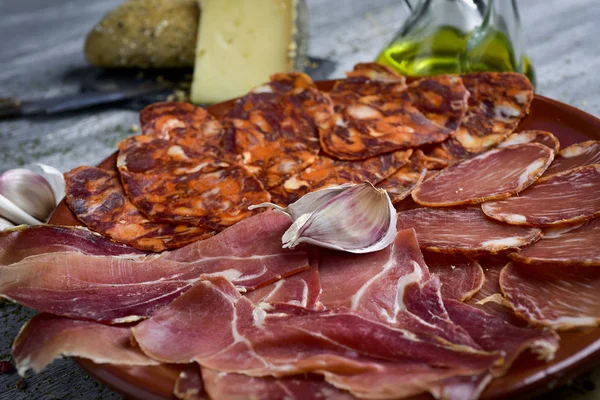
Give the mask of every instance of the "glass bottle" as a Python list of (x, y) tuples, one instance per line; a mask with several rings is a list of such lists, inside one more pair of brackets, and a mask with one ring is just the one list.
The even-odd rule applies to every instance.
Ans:
[(398, 33), (388, 46), (378, 56), (377, 61), (394, 69), (400, 73), (409, 76), (424, 76), (448, 73), (465, 73), (479, 71), (514, 71), (524, 73), (535, 83), (534, 71), (528, 58), (524, 55), (521, 34), (520, 20), (516, 0), (424, 0), (406, 1), (412, 12)]

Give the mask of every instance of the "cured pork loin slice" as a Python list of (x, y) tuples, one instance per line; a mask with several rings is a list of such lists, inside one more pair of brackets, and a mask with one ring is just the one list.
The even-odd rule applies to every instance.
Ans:
[(468, 109), (458, 129), (453, 136), (466, 150), (473, 152), (479, 152), (494, 146), (501, 142), (507, 136), (514, 131), (521, 119), (528, 114), (533, 96), (534, 88), (526, 76), (521, 74), (509, 72), (482, 72), (462, 75), (462, 80), (470, 95), (468, 102)]
[(502, 271), (500, 277), (500, 286), (510, 305), (518, 316), (534, 324), (549, 327), (553, 329), (562, 330), (584, 327), (594, 327), (600, 324), (600, 303), (598, 299), (598, 292), (600, 285), (600, 271), (587, 267), (567, 267), (544, 265), (528, 265), (511, 262)]
[(430, 272), (434, 275), (438, 276), (441, 282), (441, 293), (443, 300), (452, 299), (460, 301), (465, 301), (472, 297), (482, 288), (485, 278), (483, 270), (479, 263), (464, 256), (454, 256), (446, 254), (432, 253), (424, 253), (425, 260)]
[(212, 236), (217, 232), (200, 227), (181, 224), (177, 225), (150, 221), (129, 201), (125, 194), (117, 172), (93, 167), (82, 166), (65, 174), (67, 203), (77, 218), (89, 228), (113, 239), (118, 242), (126, 244), (139, 249), (158, 252), (168, 249), (178, 248), (198, 240), (202, 240)]
[(117, 164), (125, 192), (130, 200), (138, 209), (152, 220), (179, 224), (183, 223), (200, 226), (208, 229), (221, 230), (256, 213), (247, 210), (248, 206), (271, 200), (261, 183), (250, 172), (240, 165), (229, 163), (224, 159), (208, 153), (200, 153), (186, 146), (144, 135), (129, 137), (120, 143)]
[(534, 263), (538, 264), (545, 263), (558, 264), (566, 266), (591, 266), (600, 267), (600, 218), (596, 218), (580, 226), (571, 226), (564, 228), (558, 228), (546, 230), (543, 238), (532, 246), (522, 249), (518, 252), (510, 254), (511, 258), (516, 261), (529, 264)]
[(17, 263), (27, 257), (38, 255), (46, 255), (63, 252), (78, 252), (89, 255), (106, 256), (140, 256), (146, 253), (136, 249), (113, 241), (99, 234), (92, 232), (85, 228), (79, 227), (65, 226), (37, 225), (26, 227), (22, 226), (0, 232), (0, 267)]
[(553, 158), (553, 151), (544, 145), (533, 143), (529, 143), (500, 149), (495, 149), (482, 153), (475, 157), (449, 167), (419, 184), (412, 192), (412, 197), (417, 203), (428, 206), (439, 207), (467, 204), (476, 204), (495, 199), (502, 199), (518, 193), (536, 181), (551, 163)]
[(207, 392), (211, 399), (228, 400), (253, 399), (268, 400), (350, 400), (357, 399), (349, 393), (338, 389), (324, 381), (322, 377), (311, 375), (300, 375), (280, 378), (266, 377), (254, 377), (245, 375), (220, 372), (206, 368), (202, 368), (202, 377)]
[(202, 108), (183, 102), (157, 102), (146, 107), (140, 111), (140, 122), (142, 134), (189, 147), (200, 152), (209, 152), (216, 155), (221, 153), (223, 148), (224, 130), (222, 124)]
[(341, 185), (349, 182), (358, 183), (368, 181), (375, 185), (391, 175), (407, 163), (413, 150), (405, 150), (357, 161), (346, 161), (336, 160), (325, 155), (321, 155), (314, 163), (303, 171), (292, 176), (279, 186), (269, 190), (272, 197), (272, 202), (283, 206), (288, 205), (296, 201), (306, 193), (331, 186)]
[(224, 120), (228, 130), (227, 134), (233, 139), (235, 152), (241, 155), (242, 162), (263, 184), (267, 188), (275, 187), (291, 176), (303, 170), (315, 161), (320, 149), (316, 120), (328, 120), (333, 113), (333, 105), (329, 96), (318, 90), (307, 75), (301, 73), (273, 74), (270, 83), (261, 86), (236, 101), (233, 107), (227, 114)]
[(327, 309), (347, 308), (366, 317), (421, 334), (440, 337), (448, 342), (470, 346), (474, 344), (468, 334), (451, 322), (443, 306), (439, 279), (431, 276), (418, 245), (414, 230), (398, 231), (395, 242), (384, 250), (372, 253), (358, 255), (333, 251), (320, 251), (319, 270), (322, 291), (319, 300)]
[(55, 360), (64, 356), (86, 358), (97, 364), (109, 364), (133, 366), (159, 365), (157, 361), (151, 359), (130, 343), (130, 326), (111, 326), (89, 321), (80, 321), (42, 313), (35, 316), (24, 325), (14, 342), (12, 355), (17, 365), (19, 374), (23, 376), (30, 369), (39, 372)]
[[(34, 255), (27, 257), (23, 249), (20, 261), (0, 265), (0, 296), (41, 311), (74, 318), (118, 323), (134, 321), (149, 316), (157, 309), (167, 304), (198, 281), (209, 277), (220, 276), (226, 277), (238, 287), (250, 291), (308, 268), (307, 252), (281, 249), (281, 237), (290, 225), (289, 219), (274, 212), (266, 212), (242, 222), (205, 241), (197, 242), (174, 251), (148, 255), (140, 254), (109, 256), (86, 254), (75, 249), (65, 251), (40, 254), (33, 246), (29, 249)], [(0, 248), (11, 254), (11, 246), (20, 241), (9, 233), (0, 235)], [(59, 227), (57, 232), (66, 240), (63, 229)], [(27, 238), (28, 228), (18, 232)], [(80, 230), (74, 230), (76, 239)], [(89, 235), (95, 237), (94, 233), (87, 231)]]
[(469, 207), (465, 208), (419, 208), (398, 213), (397, 229), (415, 229), (420, 247), (432, 251), (447, 253), (461, 253), (465, 254), (496, 253), (528, 246), (542, 237), (542, 231), (537, 228), (520, 227), (503, 224), (487, 217), (479, 207)]
[(509, 136), (497, 146), (501, 148), (522, 144), (527, 143), (540, 143), (554, 150), (555, 154), (558, 154), (560, 148), (560, 144), (557, 138), (552, 133), (539, 130), (529, 130), (515, 133), (514, 133)]
[(580, 143), (574, 144), (565, 148), (559, 152), (557, 156), (545, 173), (541, 179), (547, 179), (552, 176), (571, 169), (587, 165), (600, 164), (600, 141), (587, 141)]
[(510, 224), (545, 227), (582, 222), (600, 216), (600, 165), (590, 165), (569, 170), (542, 180), (516, 196), (503, 200), (485, 203), (481, 206), (484, 213), (490, 217)]

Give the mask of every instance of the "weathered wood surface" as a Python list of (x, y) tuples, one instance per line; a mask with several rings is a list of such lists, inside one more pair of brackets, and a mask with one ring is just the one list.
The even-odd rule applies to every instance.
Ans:
[[(34, 98), (75, 92), (79, 86), (81, 76), (88, 70), (82, 50), (85, 33), (107, 12), (122, 0), (89, 1), (85, 0), (0, 0), (0, 93), (0, 97), (18, 96), (24, 98)], [(527, 52), (536, 67), (539, 93), (600, 116), (600, 44), (600, 0), (521, 0), (519, 4), (524, 28)], [(130, 127), (137, 122), (137, 111), (112, 108), (46, 118), (16, 119), (0, 122), (0, 171), (32, 162), (45, 162), (65, 171), (82, 164), (95, 165), (113, 151), (120, 140), (131, 134)], [(356, 62), (373, 59), (394, 34), (408, 13), (400, 0), (308, 0), (310, 23), (310, 54), (335, 60), (339, 63), (332, 77), (339, 77)], [(17, 375), (0, 375), (0, 399), (116, 399), (120, 397), (90, 378), (70, 360), (61, 360), (37, 376), (29, 373), (25, 379), (26, 388), (17, 388)], [(32, 315), (31, 311), (5, 301), (0, 304), (0, 359), (9, 359), (10, 346), (21, 325)], [(575, 380), (571, 386), (553, 391), (551, 398), (595, 399), (600, 397), (600, 389), (594, 390), (594, 384), (600, 384), (600, 368)]]

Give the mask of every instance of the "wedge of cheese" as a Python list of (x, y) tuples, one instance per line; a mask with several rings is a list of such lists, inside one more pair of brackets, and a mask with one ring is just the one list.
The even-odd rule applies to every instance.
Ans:
[(270, 75), (277, 72), (289, 71), (295, 68), (299, 68), (303, 65), (304, 43), (300, 38), (305, 36), (303, 1), (295, 0), (200, 0), (201, 14), (199, 24), (191, 98), (194, 103), (215, 103), (243, 95), (255, 86), (268, 81)]

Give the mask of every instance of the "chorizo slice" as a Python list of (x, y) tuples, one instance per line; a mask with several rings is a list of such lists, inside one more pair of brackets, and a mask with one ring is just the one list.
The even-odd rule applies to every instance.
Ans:
[(183, 224), (172, 224), (149, 221), (129, 200), (124, 192), (117, 172), (93, 167), (82, 166), (65, 174), (66, 188), (66, 201), (76, 217), (90, 229), (121, 243), (143, 250), (158, 252), (169, 249), (174, 249), (198, 240), (202, 240), (215, 235), (215, 231), (200, 227)]
[(224, 130), (221, 122), (217, 120), (204, 109), (185, 102), (158, 102), (150, 105), (141, 110), (140, 115), (141, 130), (142, 134), (180, 144), (191, 148), (199, 152), (207, 152), (218, 154), (222, 151)]
[(388, 193), (393, 204), (397, 204), (409, 196), (414, 188), (425, 178), (427, 170), (426, 164), (430, 161), (427, 159), (423, 159), (421, 150), (416, 150), (411, 157), (410, 161), (404, 166), (376, 185), (378, 188), (385, 189)]
[(408, 150), (391, 153), (358, 161), (347, 161), (337, 160), (324, 155), (319, 156), (316, 162), (306, 169), (286, 180), (283, 184), (269, 190), (272, 197), (272, 202), (283, 206), (293, 203), (305, 194), (319, 189), (351, 182), (357, 183), (368, 181), (375, 185), (391, 175), (407, 163), (413, 150)]
[(247, 210), (247, 206), (271, 200), (270, 196), (259, 181), (244, 167), (224, 160), (209, 154), (200, 154), (185, 146), (144, 135), (127, 138), (120, 143), (117, 164), (125, 192), (133, 204), (151, 220), (173, 223), (184, 223), (216, 230), (220, 230), (242, 220), (255, 213)]
[[(516, 145), (527, 143), (540, 143), (554, 150), (557, 155), (560, 148), (560, 141), (551, 133), (546, 131), (536, 130), (521, 131), (523, 132), (513, 133), (497, 146), (501, 148)], [(555, 158), (554, 162), (556, 162)]]
[(498, 144), (514, 131), (521, 119), (528, 114), (533, 97), (534, 90), (532, 84), (525, 75), (509, 72), (480, 72), (462, 76), (463, 83), (470, 93), (467, 112), (454, 136), (466, 149), (472, 152), (479, 152), (494, 146)]
[(272, 77), (273, 81), (257, 88), (252, 92), (237, 100), (233, 107), (226, 116), (227, 136), (233, 138), (234, 151), (241, 156), (241, 161), (263, 184), (267, 188), (275, 187), (291, 176), (312, 164), (317, 158), (320, 148), (316, 120), (327, 120), (333, 113), (333, 104), (328, 95), (312, 87), (312, 82), (308, 76), (298, 73), (277, 74)]

